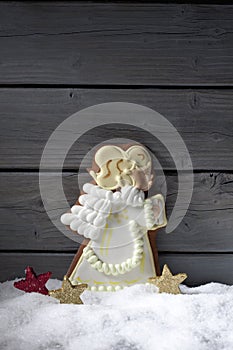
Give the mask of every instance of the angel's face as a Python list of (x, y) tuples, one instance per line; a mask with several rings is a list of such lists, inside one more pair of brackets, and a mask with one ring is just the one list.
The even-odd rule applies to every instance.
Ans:
[(132, 176), (134, 180), (134, 186), (141, 190), (146, 191), (147, 191), (151, 188), (153, 180), (153, 173), (152, 175), (150, 169), (145, 170), (140, 168), (135, 168), (132, 172)]

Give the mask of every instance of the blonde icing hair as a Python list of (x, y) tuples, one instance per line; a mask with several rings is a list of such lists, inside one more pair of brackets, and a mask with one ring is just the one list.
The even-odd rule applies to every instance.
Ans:
[(91, 169), (90, 174), (94, 179), (99, 186), (105, 189), (110, 190), (116, 189), (123, 186), (128, 185), (134, 186), (136, 182), (134, 176), (134, 171), (139, 170), (150, 176), (151, 172), (151, 158), (149, 153), (144, 147), (140, 145), (136, 145), (129, 147), (126, 151), (119, 147), (114, 145), (107, 145), (102, 147), (96, 152), (95, 157), (95, 162), (100, 170), (96, 173)]

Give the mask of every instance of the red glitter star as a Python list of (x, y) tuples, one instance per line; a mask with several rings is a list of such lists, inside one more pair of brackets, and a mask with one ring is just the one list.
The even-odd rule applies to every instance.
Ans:
[(31, 292), (35, 292), (40, 293), (46, 295), (48, 295), (48, 290), (45, 286), (46, 283), (49, 279), (51, 275), (51, 272), (44, 273), (37, 276), (33, 270), (33, 268), (28, 266), (25, 271), (26, 277), (26, 279), (23, 279), (14, 283), (14, 287), (29, 293)]

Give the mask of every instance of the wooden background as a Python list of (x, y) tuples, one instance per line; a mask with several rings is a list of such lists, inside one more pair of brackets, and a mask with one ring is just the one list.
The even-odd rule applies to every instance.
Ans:
[[(160, 3), (40, 2), (0, 2), (0, 11), (0, 192), (1, 197), (0, 210), (1, 239), (0, 246), (0, 281), (23, 276), (26, 265), (32, 265), (38, 273), (51, 270), (54, 277), (62, 278), (77, 249), (77, 244), (60, 233), (51, 223), (44, 209), (40, 196), (38, 179), (40, 158), (44, 147), (50, 135), (58, 125), (74, 112), (98, 103), (117, 101), (132, 102), (151, 107), (166, 117), (177, 129), (187, 145), (194, 165), (195, 181), (192, 202), (184, 219), (174, 233), (167, 235), (161, 230), (158, 238), (160, 262), (169, 264), (173, 272), (188, 272), (187, 284), (192, 285), (213, 281), (233, 284), (233, 278), (233, 40), (233, 5), (217, 3)], [(108, 138), (119, 136), (119, 129), (109, 124), (105, 129), (91, 129), (70, 151), (66, 160), (63, 174), (64, 187), (71, 205), (78, 195), (77, 184), (77, 172), (82, 157), (96, 144)], [(121, 125), (122, 136), (133, 138), (146, 144), (156, 155), (163, 167), (166, 176), (168, 192), (167, 201), (168, 215), (172, 210), (177, 194), (177, 174), (172, 160), (165, 148), (148, 135), (137, 129), (124, 131)], [(51, 187), (57, 170), (52, 168), (47, 171), (51, 174)], [(57, 207), (61, 209), (64, 205), (58, 198)], [(53, 158), (59, 157), (55, 149)]]

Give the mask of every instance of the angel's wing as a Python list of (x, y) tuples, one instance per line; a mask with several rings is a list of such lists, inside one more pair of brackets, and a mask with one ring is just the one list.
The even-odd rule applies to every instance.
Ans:
[(79, 197), (79, 203), (82, 205), (74, 205), (71, 209), (71, 213), (66, 213), (61, 216), (61, 222), (66, 225), (70, 226), (72, 230), (89, 239), (94, 240), (98, 239), (106, 224), (106, 220), (111, 210), (111, 201), (113, 194), (111, 191), (104, 190), (97, 186), (89, 183), (82, 186), (85, 193)]
[(153, 230), (157, 229), (157, 228), (166, 226), (167, 222), (165, 210), (165, 202), (163, 197), (161, 194), (157, 194), (146, 200), (144, 206), (144, 216), (146, 221), (146, 225), (148, 229)]

